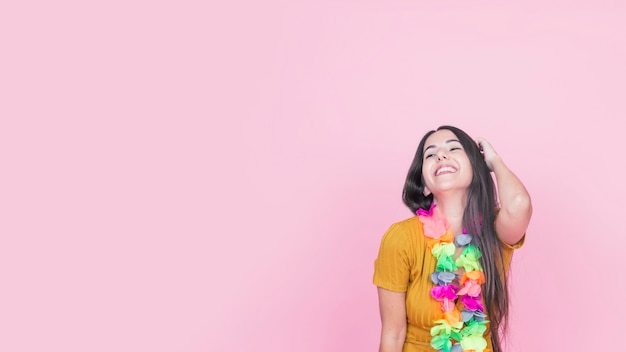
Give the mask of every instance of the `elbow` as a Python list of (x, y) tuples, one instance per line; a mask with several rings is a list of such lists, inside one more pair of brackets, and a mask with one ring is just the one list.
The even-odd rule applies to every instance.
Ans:
[(402, 351), (403, 346), (406, 338), (407, 327), (405, 322), (401, 323), (391, 324), (383, 324), (381, 334), (380, 347), (381, 345), (380, 351), (385, 352), (390, 351)]
[(405, 331), (401, 331), (390, 333), (383, 333), (381, 337), (379, 352), (399, 352), (403, 350), (403, 348), (406, 336), (406, 329)]
[(387, 341), (392, 342), (395, 344), (399, 343), (403, 344), (406, 338), (406, 329), (402, 330), (401, 330), (390, 332), (389, 331), (385, 334), (383, 334), (383, 339)]

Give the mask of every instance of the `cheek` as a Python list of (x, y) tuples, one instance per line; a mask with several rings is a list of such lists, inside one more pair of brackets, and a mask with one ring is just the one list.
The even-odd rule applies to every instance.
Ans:
[(430, 188), (433, 184), (433, 176), (427, 173), (428, 172), (423, 172), (422, 175), (422, 182), (423, 186)]
[(428, 170), (430, 169), (429, 164), (427, 161), (425, 161), (422, 166), (422, 170), (421, 175), (423, 180), (427, 178), (429, 174), (429, 172)]
[(471, 165), (467, 165), (469, 166), (469, 171), (465, 173), (466, 178), (469, 184), (472, 181), (473, 177), (473, 171), (471, 167)]

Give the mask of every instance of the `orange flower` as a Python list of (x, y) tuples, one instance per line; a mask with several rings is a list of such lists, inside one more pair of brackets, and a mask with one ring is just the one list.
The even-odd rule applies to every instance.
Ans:
[(443, 318), (451, 325), (455, 325), (462, 321), (461, 315), (459, 311), (455, 309), (443, 313)]
[(460, 283), (463, 284), (468, 280), (475, 280), (479, 285), (484, 283), (485, 281), (485, 277), (483, 272), (478, 270), (472, 270), (474, 271), (466, 272), (464, 273), (460, 280)]
[(446, 231), (441, 237), (434, 239), (428, 238), (427, 241), (427, 245), (430, 251), (431, 250), (438, 244), (443, 243), (452, 243), (454, 240), (454, 235), (451, 231)]

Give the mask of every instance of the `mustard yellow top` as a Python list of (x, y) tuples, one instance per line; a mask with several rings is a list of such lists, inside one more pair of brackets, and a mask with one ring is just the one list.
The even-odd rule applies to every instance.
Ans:
[[(382, 239), (377, 259), (375, 261), (373, 283), (377, 286), (394, 292), (406, 292), (407, 332), (403, 352), (431, 352), (435, 350), (430, 346), (431, 337), (430, 329), (433, 325), (433, 321), (441, 317), (441, 305), (431, 297), (430, 292), (434, 285), (430, 278), (430, 274), (435, 271), (436, 260), (429, 251), (423, 231), (423, 225), (416, 216), (406, 220), (393, 224), (384, 235)], [(523, 245), (525, 237), (516, 244), (512, 246), (501, 241), (506, 272), (508, 271), (513, 251)], [(486, 352), (492, 352), (489, 330), (484, 334), (488, 344)], [(463, 306), (459, 299), (457, 306), (460, 312)]]

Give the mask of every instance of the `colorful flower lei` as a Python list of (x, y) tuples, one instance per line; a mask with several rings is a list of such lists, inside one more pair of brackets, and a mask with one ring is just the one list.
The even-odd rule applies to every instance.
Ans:
[[(431, 329), (431, 346), (439, 351), (450, 352), (470, 351), (481, 352), (487, 347), (487, 342), (483, 336), (486, 330), (488, 321), (482, 301), (481, 285), (486, 281), (480, 261), (481, 253), (478, 247), (471, 245), (472, 235), (463, 233), (456, 236), (450, 231), (448, 221), (434, 212), (435, 204), (433, 203), (428, 211), (420, 209), (416, 212), (424, 227), (424, 231), (431, 253), (437, 260), (436, 271), (431, 274), (431, 281), (435, 284), (431, 291), (431, 296), (440, 303), (443, 314), (434, 321), (435, 325)], [(455, 261), (454, 257), (457, 247), (463, 248), (462, 252)], [(465, 307), (460, 312), (456, 307), (457, 298)], [(455, 272), (459, 267), (463, 267), (465, 272), (461, 277)], [(457, 280), (460, 285), (454, 284)]]

